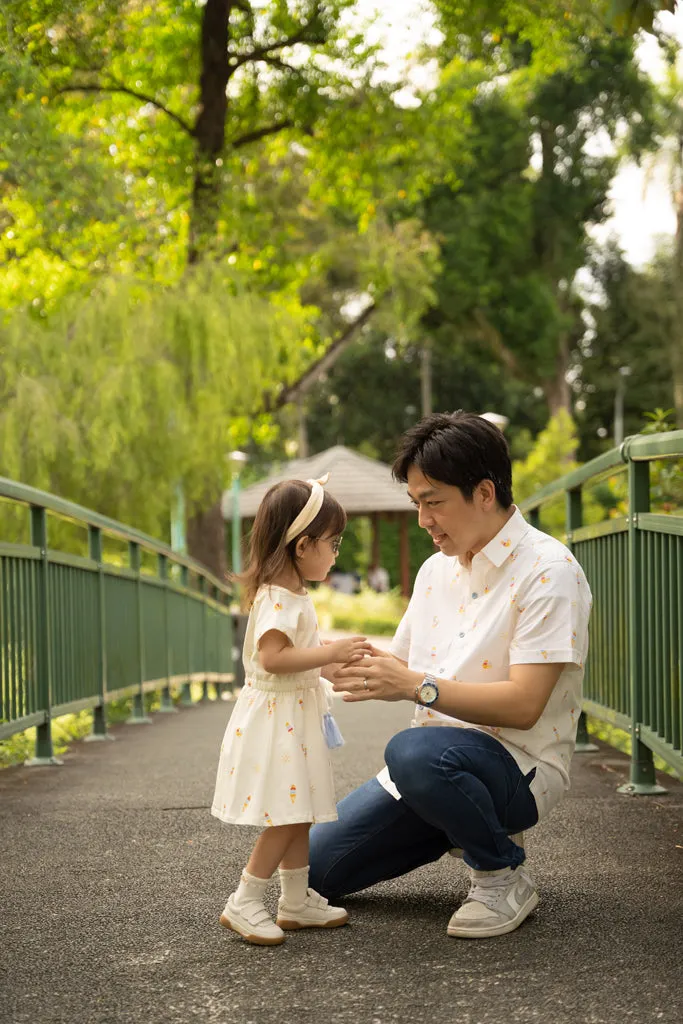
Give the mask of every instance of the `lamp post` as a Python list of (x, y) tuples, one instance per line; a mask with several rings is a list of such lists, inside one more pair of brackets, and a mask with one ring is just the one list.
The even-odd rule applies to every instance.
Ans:
[(509, 418), (501, 414), (492, 412), (481, 413), (481, 418), (486, 420), (496, 426), (499, 430), (504, 431), (509, 422)]
[(240, 476), (243, 466), (248, 460), (247, 454), (237, 449), (229, 453), (227, 457), (232, 467), (232, 486), (231, 490), (232, 502), (232, 570), (234, 574), (240, 574), (242, 567), (241, 524), (239, 498), (240, 492)]
[(632, 371), (630, 366), (624, 365), (619, 368), (618, 373), (614, 404), (614, 443), (615, 447), (621, 445), (624, 439), (624, 399), (626, 387), (626, 378), (631, 375)]

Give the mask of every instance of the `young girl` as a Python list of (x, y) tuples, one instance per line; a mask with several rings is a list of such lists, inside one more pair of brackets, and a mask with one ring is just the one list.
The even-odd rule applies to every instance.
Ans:
[[(219, 921), (251, 943), (269, 945), (284, 942), (284, 929), (345, 925), (349, 915), (308, 887), (308, 846), (310, 824), (337, 819), (331, 765), (322, 723), (328, 704), (320, 670), (356, 660), (371, 649), (362, 636), (321, 644), (315, 611), (304, 581), (324, 581), (336, 558), (347, 517), (341, 505), (322, 488), (328, 477), (318, 481), (289, 480), (275, 485), (267, 492), (257, 513), (251, 537), (250, 565), (241, 579), (251, 605), (243, 651), (245, 682), (227, 726), (220, 755), (212, 814), (225, 822), (268, 827), (259, 836), (236, 891), (231, 894)], [(278, 865), (281, 887), (276, 924), (264, 906), (264, 893)]]

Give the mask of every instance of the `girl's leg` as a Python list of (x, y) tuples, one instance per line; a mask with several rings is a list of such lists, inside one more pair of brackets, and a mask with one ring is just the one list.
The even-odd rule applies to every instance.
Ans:
[(298, 829), (280, 860), (279, 865), (282, 870), (296, 870), (304, 867), (308, 868), (309, 860), (309, 834), (312, 823), (304, 823), (299, 826), (291, 826)]
[(284, 941), (284, 931), (274, 923), (264, 904), (265, 892), (274, 871), (288, 847), (297, 834), (298, 826), (271, 826), (259, 836), (248, 862), (242, 874), (238, 888), (229, 898), (220, 920), (224, 927), (235, 931), (248, 941), (255, 944), (274, 945)]
[(309, 823), (291, 825), (273, 826), (264, 830), (258, 838), (245, 869), (250, 875), (265, 879), (269, 879), (286, 854), (292, 844), (305, 844), (305, 859), (300, 863), (307, 864), (308, 850), (308, 831), (310, 827)]
[(279, 901), (277, 923), (282, 929), (295, 929), (311, 927), (335, 927), (345, 924), (348, 920), (348, 915), (343, 908), (330, 906), (327, 900), (309, 887), (309, 837), (310, 823), (299, 827), (281, 860), (279, 872), (282, 894)]

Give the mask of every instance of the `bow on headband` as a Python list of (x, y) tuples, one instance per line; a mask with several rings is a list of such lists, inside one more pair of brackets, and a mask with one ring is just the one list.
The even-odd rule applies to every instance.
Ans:
[(323, 503), (324, 493), (323, 487), (328, 482), (329, 472), (318, 480), (312, 479), (305, 481), (311, 485), (311, 493), (306, 503), (290, 526), (286, 534), (286, 543), (288, 543), (302, 532), (316, 517)]

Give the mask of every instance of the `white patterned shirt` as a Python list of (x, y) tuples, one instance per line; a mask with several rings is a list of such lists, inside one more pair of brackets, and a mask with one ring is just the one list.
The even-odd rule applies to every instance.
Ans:
[[(418, 573), (409, 605), (389, 650), (414, 670), (443, 678), (482, 683), (509, 679), (509, 666), (542, 662), (566, 664), (537, 723), (528, 730), (474, 725), (417, 705), (413, 726), (456, 726), (479, 729), (494, 736), (507, 748), (525, 775), (534, 767), (537, 771), (531, 787), (541, 818), (557, 803), (569, 785), (569, 765), (574, 748), (581, 703), (584, 666), (588, 648), (588, 623), (592, 599), (585, 575), (573, 555), (561, 542), (529, 525), (516, 507), (513, 515), (500, 532), (472, 559), (471, 568), (466, 568), (457, 557), (438, 553), (427, 559)], [(390, 791), (397, 795), (386, 767), (377, 778)]]

